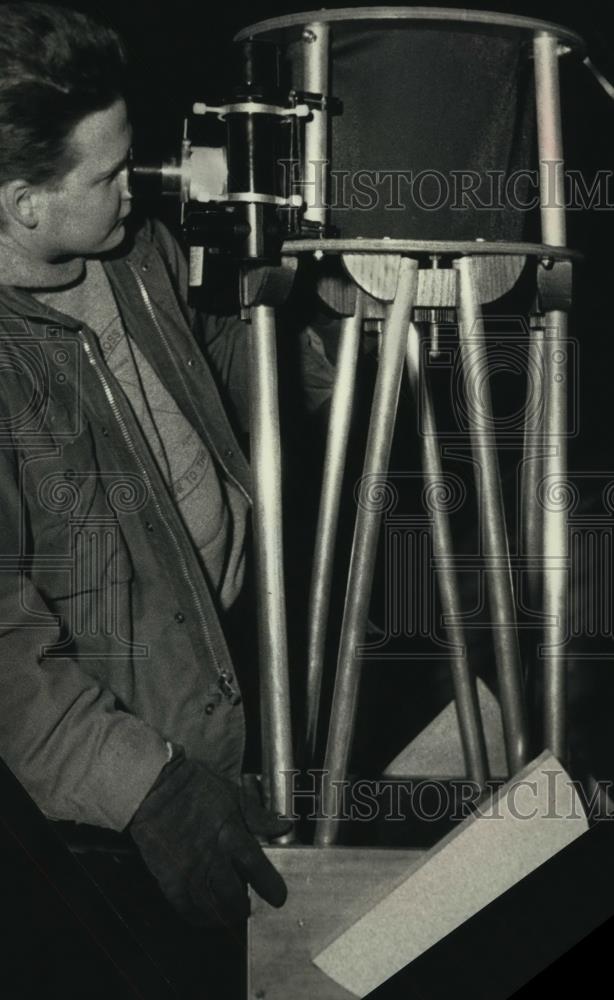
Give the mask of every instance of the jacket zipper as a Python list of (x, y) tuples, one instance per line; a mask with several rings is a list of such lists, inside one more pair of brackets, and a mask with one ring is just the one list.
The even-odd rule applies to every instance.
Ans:
[(125, 442), (142, 474), (155, 508), (174, 544), (179, 556), (183, 576), (192, 594), (203, 634), (218, 674), (218, 685), (223, 695), (234, 705), (242, 699), (231, 683), (232, 675), (221, 667), (211, 640), (210, 632), (200, 597), (192, 579), (176, 534), (168, 520), (157, 497), (149, 474), (137, 451), (129, 434), (122, 414), (109, 383), (97, 362), (83, 331), (79, 330), (87, 357), (94, 369), (101, 384), (108, 402), (120, 428)]
[[(134, 266), (128, 262), (128, 266), (136, 281), (144, 304), (149, 316), (157, 331), (163, 343), (172, 365), (176, 367), (176, 359), (169, 345), (165, 334), (158, 320), (146, 287), (140, 275)], [(222, 468), (235, 485), (241, 492), (251, 506), (251, 498), (243, 487), (229, 470), (219, 454), (213, 442), (208, 438), (207, 443)]]

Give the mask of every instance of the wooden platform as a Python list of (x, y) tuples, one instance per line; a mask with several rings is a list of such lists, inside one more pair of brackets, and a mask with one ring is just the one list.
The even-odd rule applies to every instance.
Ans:
[(248, 933), (248, 1000), (348, 1000), (352, 995), (312, 964), (312, 959), (338, 936), (340, 928), (347, 926), (404, 880), (420, 861), (425, 852), (407, 849), (289, 846), (265, 848), (267, 855), (283, 875), (288, 886), (288, 900), (281, 910), (273, 909), (253, 894), (251, 899), (252, 911)]
[(364, 997), (501, 896), (586, 832), (589, 825), (575, 786), (557, 759), (546, 750), (505, 784), (483, 798), (474, 811), (427, 851), (407, 849), (290, 846), (267, 848), (268, 855), (287, 881), (289, 898), (282, 910), (275, 910), (253, 896), (249, 933), (249, 1000), (348, 1000), (352, 997)]

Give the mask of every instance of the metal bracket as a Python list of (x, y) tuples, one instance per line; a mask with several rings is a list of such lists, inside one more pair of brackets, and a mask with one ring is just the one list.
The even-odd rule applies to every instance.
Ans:
[(311, 109), (325, 111), (334, 116), (342, 114), (343, 110), (343, 104), (340, 99), (332, 96), (312, 92), (292, 90), (290, 93), (290, 99), (296, 99), (301, 104), (305, 104)]
[(305, 118), (309, 116), (311, 110), (307, 104), (301, 104), (291, 107), (283, 107), (276, 105), (254, 102), (245, 102), (231, 103), (219, 106), (212, 106), (202, 102), (195, 102), (191, 108), (194, 115), (202, 116), (208, 114), (216, 114), (222, 122), (228, 114), (264, 115), (275, 116), (283, 118)]
[(554, 310), (569, 311), (572, 301), (572, 285), (573, 265), (571, 260), (555, 260), (543, 258), (538, 262), (536, 279), (539, 307), (544, 313)]
[(240, 297), (242, 313), (254, 306), (259, 305), (279, 306), (287, 299), (293, 284), (298, 264), (298, 258), (284, 258), (282, 265), (278, 267), (263, 266), (249, 267), (242, 267), (240, 277)]

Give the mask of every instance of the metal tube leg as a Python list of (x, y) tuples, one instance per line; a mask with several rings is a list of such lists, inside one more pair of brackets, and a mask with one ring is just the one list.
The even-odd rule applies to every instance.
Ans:
[[(542, 328), (531, 329), (527, 369), (527, 394), (525, 406), (521, 500), (522, 554), (531, 561), (528, 571), (529, 592), (533, 608), (537, 609), (543, 566), (543, 526), (542, 509), (538, 499), (538, 490), (543, 474), (543, 468), (545, 444), (544, 437), (544, 414), (537, 413), (534, 401), (536, 387), (545, 385), (543, 366), (544, 338)], [(534, 381), (532, 375), (537, 376)]]
[[(521, 668), (512, 580), (499, 469), (493, 432), (492, 404), (488, 379), (480, 379), (480, 414), (476, 414), (476, 405), (468, 408), (471, 445), (479, 491), (481, 534), (491, 612), (494, 624), (493, 636), (508, 766), (512, 775), (526, 763), (528, 755), (528, 729), (522, 684)], [(473, 262), (471, 258), (463, 258), (453, 263), (458, 272), (460, 296), (459, 336), (465, 384), (472, 365), (486, 363), (486, 348), (473, 279)]]
[[(328, 139), (328, 111), (324, 108), (313, 108), (309, 120), (305, 122), (304, 145), (304, 157), (302, 168), (304, 199), (306, 203), (304, 219), (308, 221), (325, 224), (327, 215)], [(303, 69), (303, 83), (305, 92), (319, 94), (327, 98), (329, 87), (330, 26), (323, 22), (315, 22), (305, 25), (302, 35)]]
[[(545, 366), (546, 370), (546, 437), (548, 452), (544, 467), (546, 493), (543, 518), (544, 583), (545, 641), (545, 680), (544, 733), (546, 744), (556, 756), (564, 760), (566, 747), (566, 665), (563, 653), (567, 622), (567, 578), (564, 562), (567, 550), (566, 473), (566, 348), (562, 342), (567, 330), (567, 315), (561, 311), (546, 312)], [(557, 38), (545, 32), (538, 32), (534, 39), (534, 59), (540, 171), (542, 242), (563, 247), (566, 243), (566, 227), (564, 189), (564, 170)], [(552, 330), (558, 330), (558, 339), (552, 336)]]
[(560, 100), (558, 54), (558, 39), (545, 32), (540, 32), (535, 35), (533, 46), (536, 99), (537, 132), (540, 167), (540, 200), (542, 241), (551, 245), (566, 246), (566, 232), (564, 170)]
[[(448, 514), (435, 500), (432, 505), (433, 525), (432, 531), (433, 549), (438, 570), (437, 576), (443, 611), (447, 622), (446, 628), (453, 647), (451, 663), (457, 713), (462, 745), (468, 776), (483, 787), (488, 777), (487, 753), (475, 678), (466, 657), (465, 635), (461, 624), (462, 610), (456, 572), (449, 562), (453, 546)], [(420, 340), (417, 326), (410, 324), (407, 353), (407, 367), (417, 406), (422, 402), (422, 450), (424, 477), (432, 495), (444, 486), (444, 478), (436, 432), (435, 414), (429, 386), (423, 385), (421, 399), (419, 386)]]
[(282, 534), (281, 460), (279, 424), (275, 327), (275, 315), (272, 306), (259, 305), (252, 308), (249, 337), (251, 369), (250, 404), (251, 438), (251, 464), (253, 472), (253, 495), (254, 539), (258, 610), (264, 785), (269, 791), (271, 809), (284, 813), (286, 780), (284, 773), (291, 770), (293, 766), (289, 687)]
[[(345, 777), (352, 740), (357, 705), (360, 671), (357, 648), (364, 638), (374, 571), (381, 517), (381, 506), (364, 503), (358, 506), (339, 651), (337, 670), (324, 766), (322, 806), (323, 817), (318, 823), (315, 842), (323, 846), (335, 841), (338, 825), (336, 796), (339, 784)], [(369, 483), (369, 477), (383, 477), (387, 474), (407, 341), (407, 332), (417, 288), (417, 262), (406, 257), (400, 260), (396, 296), (387, 316), (373, 402), (362, 480)]]
[[(563, 762), (566, 755), (566, 660), (564, 652), (567, 621), (567, 593), (568, 583), (566, 561), (568, 542), (568, 492), (566, 486), (566, 413), (567, 401), (566, 350), (564, 344), (567, 328), (567, 313), (554, 311), (546, 314), (545, 366), (546, 372), (546, 439), (549, 445), (544, 467), (543, 549), (545, 565), (544, 588), (544, 612), (546, 620), (544, 658), (544, 687), (545, 691), (544, 722), (545, 745)], [(557, 329), (557, 337), (551, 335)]]
[(327, 629), (329, 614), (335, 548), (341, 495), (355, 387), (356, 366), (360, 344), (362, 320), (362, 293), (358, 289), (354, 316), (342, 319), (335, 385), (332, 400), (320, 506), (317, 528), (310, 597), (307, 690), (307, 740), (312, 756), (315, 751)]

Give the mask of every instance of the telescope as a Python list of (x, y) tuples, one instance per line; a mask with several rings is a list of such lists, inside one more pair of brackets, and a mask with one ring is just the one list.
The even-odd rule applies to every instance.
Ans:
[[(394, 522), (396, 495), (390, 461), (401, 391), (408, 385), (420, 434), (424, 510), (455, 701), (447, 726), (456, 731), (463, 775), (485, 792), (493, 770), (474, 666), (466, 656), (468, 619), (463, 607), (451, 520), (449, 457), (461, 451), (474, 479), (480, 547), (476, 557), (484, 583), (496, 672), (502, 768), (510, 781), (553, 760), (562, 775), (568, 752), (567, 689), (569, 530), (567, 443), (572, 431), (568, 401), (573, 349), (568, 333), (573, 267), (581, 256), (567, 245), (560, 69), (587, 60), (583, 40), (565, 27), (530, 18), (481, 11), (410, 7), (366, 7), (290, 14), (247, 27), (235, 38), (236, 84), (220, 103), (194, 102), (175, 160), (131, 165), (132, 192), (174, 198), (179, 204), (193, 290), (203, 286), (209, 256), (239, 263), (241, 313), (247, 322), (251, 371), (251, 457), (254, 479), (254, 535), (258, 598), (264, 780), (271, 806), (284, 813), (297, 747), (307, 748), (307, 763), (324, 775), (311, 864), (336, 886), (335, 853), (317, 851), (337, 843), (342, 821), (337, 792), (350, 770), (371, 597), (382, 531)], [(338, 318), (337, 372), (331, 408), (307, 619), (309, 640), (304, 688), (290, 680), (285, 607), (281, 459), (275, 317), (304, 261), (309, 259), (316, 296)], [(378, 366), (360, 481), (355, 486), (355, 521), (335, 665), (329, 662), (330, 615), (342, 491), (347, 487), (347, 457), (358, 361), (365, 331), (378, 333)], [(345, 930), (330, 948), (331, 926), (316, 947), (319, 922), (328, 919), (312, 898), (312, 960), (349, 995), (362, 996), (398, 968), (397, 956), (414, 954), (400, 927), (372, 976), (359, 951), (382, 939), (377, 908), (357, 907)], [(493, 407), (484, 310), (519, 287), (521, 279), (530, 290), (523, 344), (527, 397), (520, 422), (503, 425)], [(437, 400), (427, 364), (454, 352), (464, 440), (438, 426)], [(532, 731), (518, 627), (520, 605), (534, 617), (529, 669), (544, 675), (540, 731)], [(518, 466), (519, 548), (511, 553), (499, 454), (502, 443), (522, 451)], [(303, 979), (275, 984), (261, 961), (262, 995), (328, 995), (316, 967)], [(285, 941), (284, 912), (263, 916), (259, 943)], [(224, 124), (225, 141), (215, 146), (199, 142), (199, 124), (209, 116)], [(305, 862), (288, 846), (272, 849), (289, 882)], [(306, 727), (297, 740), (291, 730), (291, 698), (305, 700)], [(403, 859), (394, 871), (382, 860), (383, 883), (398, 881)], [(381, 861), (373, 855), (350, 869), (356, 877)], [(331, 704), (323, 703), (323, 677), (334, 676)], [(323, 722), (327, 731), (324, 758), (317, 758)], [(419, 577), (408, 567), (404, 594)]]
[[(214, 106), (199, 101), (193, 104), (191, 119), (185, 119), (180, 154), (167, 162), (132, 163), (129, 183), (135, 196), (170, 197), (179, 200), (182, 231), (190, 252), (190, 285), (195, 288), (202, 284), (202, 262), (206, 254), (227, 255), (242, 263), (279, 265), (282, 243), (290, 237), (303, 235), (324, 235), (324, 226), (305, 219), (304, 202), (297, 185), (298, 151), (304, 141), (304, 124), (315, 109), (322, 109), (323, 96), (282, 88), (279, 77), (279, 49), (267, 42), (247, 41), (238, 46), (237, 85), (222, 103)], [(190, 138), (190, 123), (203, 116), (215, 116), (225, 127), (225, 144), (221, 146), (196, 145)]]

